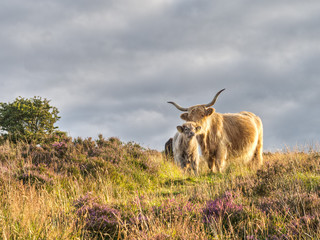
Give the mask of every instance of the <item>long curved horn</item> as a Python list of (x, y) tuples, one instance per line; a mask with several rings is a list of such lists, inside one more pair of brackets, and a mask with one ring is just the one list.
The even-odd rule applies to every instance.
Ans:
[(204, 106), (208, 107), (213, 106), (215, 103), (220, 93), (226, 89), (223, 89), (219, 91), (215, 96), (211, 102)]
[(188, 111), (188, 108), (184, 108), (174, 102), (167, 102), (175, 106), (178, 110), (182, 111), (186, 111), (184, 112)]

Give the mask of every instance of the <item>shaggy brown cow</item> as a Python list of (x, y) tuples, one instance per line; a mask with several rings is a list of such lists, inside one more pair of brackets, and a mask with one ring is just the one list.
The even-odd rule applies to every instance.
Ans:
[(182, 169), (188, 170), (192, 169), (196, 175), (198, 173), (199, 159), (198, 144), (196, 138), (196, 134), (200, 131), (201, 127), (192, 122), (188, 122), (180, 126), (176, 126), (178, 131), (175, 135), (172, 142), (173, 148), (173, 153), (176, 164), (180, 165)]
[(194, 122), (201, 126), (201, 131), (197, 136), (197, 140), (200, 146), (202, 154), (207, 163), (210, 170), (221, 172), (224, 168), (227, 159), (238, 159), (243, 161), (246, 163), (252, 163), (253, 166), (261, 166), (263, 163), (262, 150), (263, 152), (263, 126), (260, 118), (251, 112), (229, 113), (223, 114), (215, 112), (215, 108), (211, 108), (216, 101), (220, 93), (226, 89), (223, 89), (218, 92), (210, 103), (202, 105), (196, 105), (188, 108), (184, 108), (173, 102), (167, 102), (174, 105), (178, 109), (187, 112), (180, 115), (181, 119)]

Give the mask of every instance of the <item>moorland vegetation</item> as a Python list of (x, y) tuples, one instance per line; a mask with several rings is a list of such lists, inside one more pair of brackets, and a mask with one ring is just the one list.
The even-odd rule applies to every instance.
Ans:
[(264, 154), (264, 166), (257, 170), (235, 163), (230, 164), (224, 173), (210, 173), (204, 161), (200, 162), (199, 174), (195, 175), (183, 171), (159, 151), (147, 149), (134, 142), (123, 142), (116, 137), (104, 138), (101, 134), (95, 139), (72, 138), (57, 130), (54, 124), (59, 118), (57, 109), (49, 105), (48, 100), (39, 98), (29, 99), (19, 98), (12, 104), (0, 104), (0, 126), (2, 130), (0, 138), (0, 239), (156, 239), (160, 240), (171, 239), (191, 240), (200, 239), (320, 239), (320, 154), (317, 146), (302, 150), (287, 150)]
[(203, 161), (198, 176), (184, 172), (172, 162), (166, 160), (162, 153), (154, 150), (146, 149), (133, 142), (125, 143), (114, 137), (106, 139), (100, 134), (97, 139), (72, 138), (64, 136), (56, 136), (41, 145), (3, 140), (0, 145), (0, 239), (226, 239), (318, 239), (320, 235), (320, 153), (312, 149), (305, 151), (286, 151), (264, 154), (265, 163), (262, 169), (255, 171), (241, 165), (231, 164), (223, 174), (210, 173)]

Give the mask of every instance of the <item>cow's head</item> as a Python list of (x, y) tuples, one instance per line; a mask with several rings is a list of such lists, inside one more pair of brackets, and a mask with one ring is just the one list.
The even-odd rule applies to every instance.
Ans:
[(182, 107), (174, 102), (167, 102), (174, 105), (177, 109), (186, 113), (181, 114), (180, 118), (186, 121), (191, 121), (201, 123), (205, 118), (209, 116), (215, 112), (215, 109), (210, 107), (215, 104), (215, 103), (220, 93), (226, 89), (223, 89), (218, 92), (210, 103), (201, 105), (197, 105), (186, 108)]
[(192, 122), (189, 122), (185, 123), (181, 126), (177, 126), (178, 133), (179, 132), (183, 134), (188, 138), (190, 139), (196, 135), (201, 129), (201, 126), (199, 126)]

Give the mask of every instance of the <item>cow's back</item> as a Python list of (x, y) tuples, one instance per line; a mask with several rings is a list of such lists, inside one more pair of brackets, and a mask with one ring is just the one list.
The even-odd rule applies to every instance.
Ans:
[(222, 114), (223, 118), (223, 129), (225, 137), (226, 145), (228, 147), (228, 151), (231, 155), (236, 156), (246, 156), (250, 159), (254, 153), (259, 137), (260, 133), (262, 130), (262, 123), (259, 117), (254, 114), (250, 112), (241, 112), (234, 114)]

